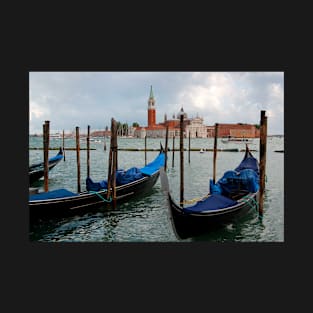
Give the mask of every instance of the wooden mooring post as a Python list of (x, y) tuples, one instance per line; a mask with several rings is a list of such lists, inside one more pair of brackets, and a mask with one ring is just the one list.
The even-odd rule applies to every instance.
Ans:
[(106, 147), (106, 136), (104, 131), (104, 150), (105, 152), (107, 148)]
[(81, 192), (80, 175), (80, 141), (79, 128), (80, 127), (76, 126), (76, 151), (77, 169), (77, 192), (79, 193)]
[(266, 154), (267, 132), (267, 116), (265, 116), (265, 111), (263, 110), (261, 111), (260, 132), (260, 145), (259, 149), (260, 157), (259, 155), (260, 162), (259, 160), (260, 168), (260, 181), (259, 202), (259, 217), (262, 218), (263, 216), (264, 198), (265, 188), (266, 166)]
[(145, 166), (147, 163), (147, 137), (145, 134), (144, 141), (144, 145), (145, 149), (144, 147), (145, 154), (144, 156), (145, 158)]
[(109, 199), (112, 192), (112, 200), (113, 208), (116, 208), (116, 180), (117, 158), (117, 126), (116, 122), (113, 117), (111, 120), (111, 134), (110, 149), (109, 158), (108, 179), (108, 186), (107, 199)]
[(181, 207), (183, 207), (184, 199), (184, 147), (183, 136), (184, 116), (182, 113), (180, 116), (180, 203)]
[(87, 177), (90, 177), (90, 125), (88, 125), (87, 128)]
[(113, 123), (111, 120), (111, 130), (110, 147), (109, 153), (108, 170), (108, 176), (107, 181), (108, 185), (107, 190), (107, 199), (108, 201), (111, 195), (111, 188), (112, 184), (111, 180), (112, 170), (112, 149), (113, 134), (112, 129), (113, 131)]
[(63, 155), (63, 159), (65, 162), (65, 134), (63, 129), (62, 136), (62, 143)]
[(173, 139), (172, 150), (172, 167), (174, 167), (174, 161), (175, 147), (175, 135), (173, 135)]
[(190, 132), (189, 130), (188, 141), (188, 163), (190, 163), (190, 157), (191, 143)]
[(43, 126), (43, 142), (44, 160), (44, 192), (48, 192), (48, 182), (49, 164), (48, 166), (49, 160), (49, 131), (50, 126), (49, 121), (45, 121), (45, 123)]
[(112, 174), (113, 180), (113, 187), (112, 185), (113, 191), (113, 208), (116, 208), (116, 173), (118, 166), (117, 149), (117, 134), (115, 131), (114, 135), (113, 148), (113, 170)]
[(215, 127), (214, 140), (213, 159), (213, 182), (215, 185), (216, 177), (216, 166), (217, 150), (217, 146), (218, 130), (218, 123), (215, 123)]
[(167, 167), (168, 151), (168, 124), (166, 127), (165, 145), (165, 160), (164, 171), (166, 171)]

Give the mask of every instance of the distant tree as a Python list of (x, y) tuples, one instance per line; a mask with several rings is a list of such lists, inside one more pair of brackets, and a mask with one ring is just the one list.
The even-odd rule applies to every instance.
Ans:
[(132, 127), (139, 127), (139, 123), (135, 122), (133, 122)]
[(258, 124), (254, 124), (254, 125), (256, 129), (260, 129), (260, 125)]
[(127, 123), (122, 123), (118, 121), (116, 123), (117, 131), (117, 135), (119, 136), (123, 136), (128, 135), (128, 131), (129, 127)]
[(122, 135), (123, 135), (126, 136), (124, 135), (128, 136), (128, 124), (127, 123), (123, 123), (122, 126)]

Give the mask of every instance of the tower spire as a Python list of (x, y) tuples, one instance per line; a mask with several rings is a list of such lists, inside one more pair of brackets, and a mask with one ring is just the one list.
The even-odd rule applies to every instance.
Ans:
[(148, 127), (152, 127), (156, 125), (156, 118), (155, 101), (153, 94), (152, 87), (152, 85), (151, 84), (150, 91), (150, 95), (148, 101)]
[(150, 98), (154, 98), (152, 89), (152, 85), (151, 84), (150, 91)]

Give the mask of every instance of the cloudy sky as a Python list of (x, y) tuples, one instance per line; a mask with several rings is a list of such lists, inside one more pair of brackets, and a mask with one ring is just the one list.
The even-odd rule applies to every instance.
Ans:
[(152, 85), (156, 106), (156, 118), (158, 123), (164, 121), (164, 114), (167, 114), (168, 119), (177, 114), (182, 106), (188, 117), (203, 116), (205, 126), (217, 123), (245, 123), (258, 124), (260, 120), (260, 111), (265, 110), (268, 117), (268, 134), (284, 134), (284, 72), (278, 72), (29, 72), (29, 134), (42, 133), (44, 120), (50, 120), (50, 133), (63, 131), (68, 132), (75, 131), (75, 127), (79, 125), (81, 133), (86, 133), (88, 124), (91, 130), (103, 130), (107, 125), (110, 129), (110, 122), (112, 117), (121, 122), (131, 124), (137, 121), (142, 127), (147, 125), (147, 104), (150, 92), (150, 86)]

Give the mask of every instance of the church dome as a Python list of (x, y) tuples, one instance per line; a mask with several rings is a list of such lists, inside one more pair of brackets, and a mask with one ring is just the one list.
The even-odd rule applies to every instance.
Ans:
[(184, 119), (187, 119), (187, 113), (184, 112), (183, 107), (182, 107), (180, 111), (179, 111), (177, 115), (177, 119), (180, 119), (180, 117), (183, 113), (184, 116)]

